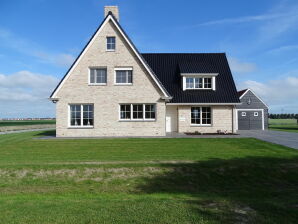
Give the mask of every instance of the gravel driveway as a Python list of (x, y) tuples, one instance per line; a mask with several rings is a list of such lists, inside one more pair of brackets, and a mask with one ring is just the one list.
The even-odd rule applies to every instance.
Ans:
[(265, 141), (282, 145), (296, 149), (298, 149), (298, 133), (284, 132), (280, 131), (264, 130), (266, 131), (258, 130), (240, 130), (236, 133), (240, 134), (241, 137), (252, 137)]

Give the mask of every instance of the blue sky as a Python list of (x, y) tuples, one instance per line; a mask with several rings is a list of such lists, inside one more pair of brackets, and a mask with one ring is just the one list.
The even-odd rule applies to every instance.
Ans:
[(120, 22), (140, 52), (226, 52), (238, 89), (250, 87), (268, 103), (272, 113), (298, 113), (298, 2), (294, 0), (252, 0), (248, 1), (230, 0), (211, 0), (207, 1), (197, 0), (152, 0), (148, 1), (132, 0), (26, 0), (11, 0), (0, 2), (0, 117), (38, 117), (55, 116), (55, 106), (46, 99), (103, 19), (103, 6), (108, 5), (118, 5), (120, 12)]

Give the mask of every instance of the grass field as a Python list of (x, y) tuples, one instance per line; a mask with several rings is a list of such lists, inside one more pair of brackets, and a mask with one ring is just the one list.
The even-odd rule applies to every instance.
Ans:
[(294, 132), (298, 132), (298, 127), (297, 120), (295, 119), (269, 119), (269, 129), (274, 130), (281, 131)]
[(13, 126), (18, 126), (31, 125), (35, 125), (50, 124), (54, 124), (57, 122), (54, 120), (13, 120), (5, 121), (1, 120), (0, 123), (0, 127)]
[(50, 131), (2, 135), (0, 139), (0, 223), (144, 223), (180, 223), (297, 223), (298, 217), (298, 151), (285, 147), (264, 142), (254, 139), (87, 139), (53, 139), (43, 140), (34, 138), (54, 133)]

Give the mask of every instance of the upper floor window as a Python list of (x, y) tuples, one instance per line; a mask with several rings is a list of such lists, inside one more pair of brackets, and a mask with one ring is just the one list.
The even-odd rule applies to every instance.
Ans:
[(126, 84), (130, 84), (128, 85), (132, 84), (132, 68), (116, 68), (115, 71), (115, 84), (125, 85)]
[(201, 78), (193, 77), (187, 77), (185, 78), (186, 84), (186, 89), (212, 89), (212, 78), (206, 77), (199, 77)]
[(114, 51), (116, 47), (116, 38), (114, 37), (107, 37), (107, 51)]
[(93, 85), (100, 84), (104, 84), (104, 86), (107, 82), (107, 69), (105, 68), (90, 68), (90, 73), (89, 84), (95, 84)]

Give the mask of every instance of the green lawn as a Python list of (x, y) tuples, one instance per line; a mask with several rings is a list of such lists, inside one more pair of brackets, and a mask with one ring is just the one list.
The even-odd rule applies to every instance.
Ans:
[(56, 120), (11, 120), (5, 121), (7, 120), (1, 120), (0, 123), (0, 127), (11, 126), (16, 126), (33, 125), (50, 124), (55, 124), (56, 122)]
[(269, 119), (269, 129), (279, 131), (294, 132), (298, 132), (298, 127), (297, 120), (295, 119)]
[(0, 135), (0, 223), (155, 223), (297, 223), (298, 217), (298, 151), (289, 148), (252, 139), (74, 139), (55, 139), (43, 140), (34, 138), (54, 133), (51, 132), (31, 132), (18, 134)]

